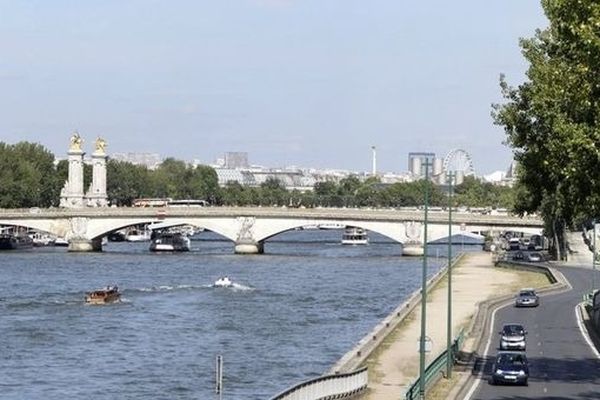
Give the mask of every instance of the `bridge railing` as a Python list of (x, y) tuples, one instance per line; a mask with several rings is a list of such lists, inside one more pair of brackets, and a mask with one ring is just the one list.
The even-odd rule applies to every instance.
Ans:
[(366, 389), (368, 381), (368, 371), (366, 366), (353, 372), (323, 376), (303, 382), (287, 389), (273, 397), (269, 400), (303, 400), (326, 399), (341, 399), (353, 396)]

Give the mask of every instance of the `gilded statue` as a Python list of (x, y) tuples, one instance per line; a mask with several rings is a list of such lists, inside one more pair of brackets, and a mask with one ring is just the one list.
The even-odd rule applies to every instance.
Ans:
[(107, 143), (106, 142), (103, 138), (99, 137), (96, 139), (95, 146), (95, 153), (104, 154), (105, 152), (106, 147)]
[(72, 151), (81, 151), (82, 149), (83, 140), (77, 131), (75, 131), (70, 140), (70, 146), (69, 150)]

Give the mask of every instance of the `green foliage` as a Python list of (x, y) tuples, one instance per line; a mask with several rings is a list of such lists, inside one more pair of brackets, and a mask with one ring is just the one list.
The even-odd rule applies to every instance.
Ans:
[(47, 207), (57, 204), (60, 191), (60, 184), (57, 180), (56, 170), (54, 166), (54, 156), (41, 145), (25, 142), (21, 142), (13, 145), (0, 143), (0, 207), (7, 208), (40, 206)]
[[(193, 167), (180, 160), (168, 158), (155, 170), (150, 170), (143, 166), (108, 159), (107, 165), (107, 194), (110, 203), (119, 206), (130, 206), (136, 198), (203, 199), (214, 205), (242, 206), (335, 207), (413, 207), (424, 205), (425, 188), (429, 194), (429, 204), (433, 206), (447, 206), (447, 197), (438, 187), (429, 182), (422, 181), (389, 185), (383, 185), (378, 178), (372, 177), (362, 180), (356, 176), (350, 176), (337, 183), (329, 181), (316, 183), (313, 191), (301, 192), (297, 190), (288, 191), (280, 180), (270, 177), (258, 187), (248, 187), (232, 181), (222, 188), (218, 186), (217, 174), (213, 168), (206, 166)], [(12, 146), (0, 142), (0, 206), (9, 208), (38, 206), (43, 207), (59, 205), (60, 191), (68, 177), (68, 160), (62, 160), (54, 167), (54, 156), (41, 146), (29, 143), (20, 143)], [(463, 197), (470, 200), (468, 205), (487, 206), (502, 203), (498, 194), (481, 196), (480, 182), (467, 180), (462, 189), (457, 187), (457, 199)], [(91, 165), (84, 165), (85, 189), (89, 186), (91, 178)], [(495, 187), (485, 186), (485, 191), (497, 191)]]
[(555, 239), (560, 257), (565, 251), (564, 233), (566, 228), (573, 225), (575, 219), (585, 215), (595, 217), (599, 215), (600, 205), (600, 132), (599, 120), (600, 108), (600, 5), (596, 0), (543, 0), (542, 4), (549, 21), (549, 28), (537, 32), (533, 38), (520, 40), (524, 56), (529, 63), (528, 80), (516, 88), (510, 87), (501, 76), (500, 86), (506, 103), (495, 107), (494, 116), (496, 123), (504, 127), (507, 135), (507, 142), (514, 150), (515, 158), (520, 164), (518, 193), (516, 209), (523, 213), (539, 211), (545, 220), (547, 231)]
[(514, 202), (514, 190), (508, 187), (499, 186), (489, 183), (481, 181), (473, 177), (465, 177), (463, 182), (455, 187), (454, 191), (455, 195), (454, 204), (459, 206), (472, 207), (487, 207), (512, 209)]

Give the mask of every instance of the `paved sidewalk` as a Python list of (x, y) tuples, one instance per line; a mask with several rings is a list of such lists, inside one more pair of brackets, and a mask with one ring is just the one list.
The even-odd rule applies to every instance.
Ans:
[[(541, 274), (493, 267), (491, 253), (467, 253), (453, 270), (453, 327), (454, 337), (464, 327), (468, 325), (476, 310), (477, 303), (495, 297), (516, 292), (520, 287), (527, 286), (540, 287), (548, 284), (547, 278)], [(364, 400), (398, 400), (408, 387), (418, 376), (419, 364), (418, 339), (420, 335), (420, 321), (421, 309), (420, 304), (384, 341), (367, 361), (369, 368), (369, 390), (360, 398)], [(447, 310), (447, 279), (445, 278), (429, 293), (427, 308), (427, 334), (433, 341), (432, 351), (427, 358), (427, 364), (446, 348)], [(464, 346), (469, 346), (468, 341)]]

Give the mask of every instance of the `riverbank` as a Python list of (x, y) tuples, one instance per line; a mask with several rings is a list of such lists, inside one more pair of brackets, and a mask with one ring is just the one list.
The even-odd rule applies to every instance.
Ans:
[[(548, 281), (545, 275), (533, 272), (494, 268), (491, 253), (467, 253), (453, 269), (453, 316), (452, 327), (454, 336), (468, 326), (476, 310), (477, 304), (491, 298), (513, 293), (522, 287), (539, 287), (547, 285)], [(419, 364), (418, 341), (420, 334), (420, 322), (421, 308), (419, 304), (406, 317), (382, 342), (366, 360), (366, 364), (369, 368), (369, 390), (359, 398), (363, 400), (397, 400), (418, 376)], [(446, 348), (447, 311), (447, 280), (443, 279), (429, 292), (427, 310), (427, 335), (432, 341), (432, 348), (427, 358), (427, 364)], [(442, 384), (433, 390), (438, 398), (443, 399), (452, 386)], [(464, 347), (469, 348), (475, 339), (468, 337)]]

